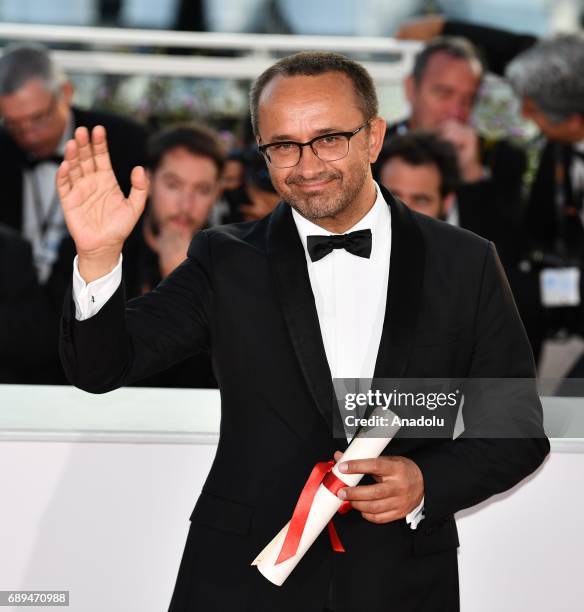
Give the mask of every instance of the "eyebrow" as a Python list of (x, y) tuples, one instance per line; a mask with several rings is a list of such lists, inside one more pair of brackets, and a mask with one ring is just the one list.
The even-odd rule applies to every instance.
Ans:
[[(168, 169), (161, 172), (161, 177), (167, 179), (171, 179), (183, 183), (186, 181), (183, 178), (171, 170)], [(206, 179), (198, 179), (198, 178), (193, 181), (194, 186), (208, 186), (212, 187), (217, 181), (210, 181)]]
[(161, 176), (165, 178), (170, 178), (178, 180), (182, 180), (180, 176), (175, 173), (174, 171), (170, 169), (166, 169), (161, 172)]
[[(334, 127), (328, 127), (315, 130), (315, 135), (313, 138), (319, 136), (334, 133), (351, 131), (340, 128)], [(298, 142), (294, 137), (286, 134), (278, 134), (273, 136), (269, 142), (285, 141)]]

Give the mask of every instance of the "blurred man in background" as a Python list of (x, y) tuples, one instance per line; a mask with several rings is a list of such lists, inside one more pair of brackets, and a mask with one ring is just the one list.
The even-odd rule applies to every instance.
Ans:
[[(43, 332), (20, 334), (21, 358), (19, 364), (27, 371), (26, 382), (58, 383), (65, 382), (57, 354), (56, 330), (75, 252), (73, 243), (68, 236), (55, 183), (57, 169), (62, 159), (65, 144), (78, 126), (105, 125), (111, 135), (111, 156), (114, 171), (124, 191), (129, 191), (129, 173), (134, 166), (144, 162), (145, 128), (131, 120), (110, 114), (82, 110), (72, 105), (74, 90), (72, 84), (53, 61), (47, 48), (38, 44), (28, 43), (7, 46), (0, 59), (0, 114), (2, 121), (0, 128), (0, 181), (2, 185), (2, 200), (0, 204), (0, 223), (11, 228), (31, 245), (32, 270), (22, 263), (10, 262), (15, 269), (26, 268), (26, 279), (32, 271), (41, 286), (28, 291), (28, 300), (17, 307), (15, 301), (3, 302), (2, 321), (7, 330), (21, 328), (23, 313), (36, 311), (36, 318), (30, 321), (31, 328), (43, 327)], [(3, 342), (0, 359), (10, 359), (9, 343)], [(125, 253), (132, 253), (137, 244), (133, 235), (125, 246)], [(19, 242), (19, 252), (28, 253), (26, 246)], [(10, 252), (15, 253), (15, 239), (12, 235)], [(19, 293), (17, 285), (11, 293)]]
[(389, 126), (385, 140), (389, 140), (395, 135), (418, 129), (430, 130), (455, 145), (462, 180), (457, 190), (455, 202), (450, 211), (451, 220), (456, 224), (494, 241), (504, 264), (507, 268), (517, 262), (516, 233), (520, 218), (522, 177), (525, 170), (525, 154), (506, 140), (493, 141), (483, 138), (470, 123), (472, 112), (483, 77), (483, 65), (475, 48), (464, 39), (447, 37), (431, 41), (416, 58), (411, 75), (405, 79), (405, 93), (411, 108), (410, 117)]
[(240, 168), (240, 181), (238, 186), (234, 181), (231, 182), (232, 188), (224, 190), (224, 196), (229, 208), (229, 215), (225, 218), (225, 222), (251, 221), (258, 220), (271, 213), (278, 203), (280, 199), (273, 186), (263, 155), (258, 150), (254, 143), (239, 153), (238, 161)]
[(3, 187), (3, 195), (0, 207), (0, 222), (14, 228), (32, 243), (34, 260), (40, 283), (47, 282), (58, 255), (61, 242), (67, 232), (55, 184), (56, 171), (62, 159), (65, 144), (78, 126), (92, 127), (98, 124), (106, 126), (111, 139), (111, 152), (113, 168), (125, 193), (129, 188), (128, 174), (134, 166), (144, 162), (145, 129), (134, 121), (114, 115), (82, 110), (72, 105), (74, 91), (72, 85), (51, 58), (48, 49), (40, 44), (8, 45), (0, 59), (0, 115), (4, 124), (0, 129), (0, 181)]
[[(142, 239), (136, 257), (127, 262), (126, 273), (128, 297), (134, 297), (151, 291), (179, 265), (186, 259), (188, 247), (195, 234), (206, 227), (215, 204), (221, 193), (221, 181), (225, 160), (225, 153), (221, 142), (216, 132), (195, 123), (170, 127), (152, 136), (147, 145), (147, 171), (149, 178), (149, 196), (142, 222)], [(164, 371), (136, 382), (136, 386), (212, 388), (217, 386), (208, 352), (204, 351)]]
[(445, 220), (455, 200), (455, 191), (460, 181), (460, 176), (455, 148), (448, 141), (442, 140), (432, 133), (419, 131), (393, 137), (385, 146), (378, 159), (379, 175), (380, 182), (411, 209), (438, 219)]
[(153, 136), (148, 144), (147, 166), (150, 179), (148, 204), (143, 221), (143, 250), (135, 272), (139, 275), (139, 294), (150, 291), (185, 259), (188, 247), (195, 233), (208, 225), (208, 221), (221, 190), (221, 179), (225, 161), (225, 154), (218, 136), (211, 130), (203, 126), (192, 124), (171, 127)]

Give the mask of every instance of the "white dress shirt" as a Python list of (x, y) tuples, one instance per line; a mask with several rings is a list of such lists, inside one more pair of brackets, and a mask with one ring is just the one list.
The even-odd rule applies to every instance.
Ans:
[[(331, 235), (328, 231), (306, 219), (293, 209), (292, 215), (304, 248), (310, 282), (315, 302), (327, 360), (333, 378), (354, 378), (369, 379), (373, 378), (385, 317), (391, 248), (391, 219), (390, 210), (376, 184), (376, 200), (373, 206), (361, 220), (346, 232), (368, 229), (372, 231), (372, 250), (369, 258), (356, 256), (343, 249), (336, 249), (318, 261), (312, 263), (306, 247), (308, 235)], [(121, 281), (121, 258), (114, 270), (107, 275), (86, 285), (78, 273), (76, 257), (74, 264), (73, 295), (76, 308), (76, 318), (81, 321), (94, 315), (113, 294)], [(406, 520), (414, 530), (423, 518), (423, 499), (419, 506), (406, 516)]]

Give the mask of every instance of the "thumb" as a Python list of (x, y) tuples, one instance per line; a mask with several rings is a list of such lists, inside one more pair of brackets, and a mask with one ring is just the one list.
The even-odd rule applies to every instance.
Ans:
[(148, 194), (149, 181), (143, 166), (137, 166), (133, 168), (130, 179), (131, 181), (131, 190), (128, 199), (138, 217), (142, 213)]
[(337, 450), (334, 454), (334, 458), (335, 462), (339, 462), (343, 454), (342, 452)]

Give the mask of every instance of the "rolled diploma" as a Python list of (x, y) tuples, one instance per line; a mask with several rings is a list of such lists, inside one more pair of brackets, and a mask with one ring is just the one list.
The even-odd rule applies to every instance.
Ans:
[[(290, 522), (288, 522), (269, 544), (264, 548), (252, 563), (257, 567), (264, 577), (277, 586), (281, 586), (325, 527), (339, 509), (343, 502), (321, 484), (316, 493), (312, 503), (296, 554), (282, 563), (276, 565), (276, 561), (282, 548)], [(399, 426), (380, 428), (379, 434), (386, 437), (355, 437), (332, 470), (335, 475), (349, 486), (356, 486), (365, 474), (344, 474), (338, 471), (338, 463), (345, 461), (363, 459), (377, 458), (382, 452), (398, 430)], [(383, 413), (391, 424), (394, 414), (388, 410)], [(368, 431), (368, 435), (375, 435), (375, 428)]]

